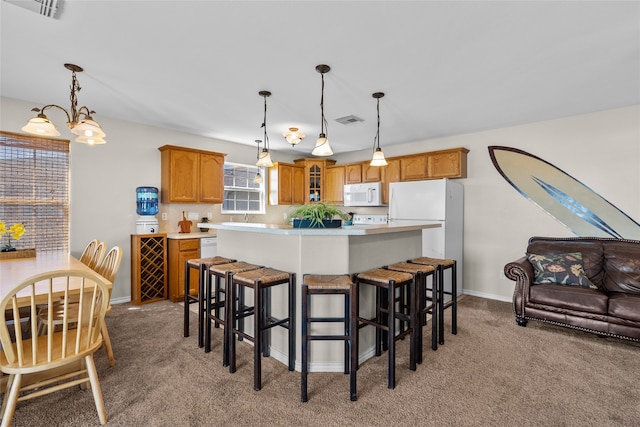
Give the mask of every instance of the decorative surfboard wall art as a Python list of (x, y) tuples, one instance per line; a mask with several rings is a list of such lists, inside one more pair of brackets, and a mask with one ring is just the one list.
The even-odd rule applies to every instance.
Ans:
[(640, 240), (640, 225), (619, 209), (584, 184), (548, 162), (524, 151), (510, 147), (496, 146), (488, 146), (489, 154), (496, 169), (520, 194), (544, 210), (564, 225), (576, 235), (582, 237), (586, 236), (620, 238)]

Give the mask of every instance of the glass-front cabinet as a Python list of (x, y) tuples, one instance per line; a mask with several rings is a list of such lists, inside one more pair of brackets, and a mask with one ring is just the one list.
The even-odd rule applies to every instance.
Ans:
[(297, 159), (294, 161), (296, 165), (304, 166), (305, 174), (304, 178), (305, 198), (304, 203), (314, 203), (326, 200), (325, 189), (325, 177), (326, 167), (336, 164), (335, 160), (310, 158), (304, 158), (302, 159)]

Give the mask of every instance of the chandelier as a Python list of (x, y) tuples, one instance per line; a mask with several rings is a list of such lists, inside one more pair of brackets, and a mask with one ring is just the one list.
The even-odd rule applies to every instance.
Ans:
[(45, 114), (45, 110), (55, 107), (63, 111), (67, 117), (67, 124), (71, 132), (77, 136), (75, 142), (91, 145), (106, 144), (105, 135), (100, 125), (90, 116), (96, 112), (85, 106), (77, 108), (77, 94), (81, 89), (76, 76), (76, 72), (82, 72), (84, 69), (76, 65), (67, 63), (63, 65), (72, 72), (71, 92), (70, 96), (71, 104), (71, 108), (70, 113), (62, 107), (55, 104), (49, 104), (39, 109), (34, 107), (32, 111), (39, 112), (37, 116), (30, 119), (22, 129), (25, 132), (42, 136), (60, 136), (60, 133), (54, 124), (49, 120)]

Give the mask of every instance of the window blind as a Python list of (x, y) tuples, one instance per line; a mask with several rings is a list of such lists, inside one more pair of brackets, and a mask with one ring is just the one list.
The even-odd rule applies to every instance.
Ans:
[[(69, 140), (45, 138), (0, 131), (0, 221), (4, 222), (7, 228), (16, 223), (22, 223), (25, 227), (25, 233), (19, 241), (11, 240), (11, 245), (19, 249), (35, 248), (37, 253), (61, 251), (69, 252)], [(0, 246), (7, 245), (7, 234), (0, 238)]]

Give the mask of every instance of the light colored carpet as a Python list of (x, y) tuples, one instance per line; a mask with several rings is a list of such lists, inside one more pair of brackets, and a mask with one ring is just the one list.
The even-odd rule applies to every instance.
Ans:
[[(300, 373), (288, 371), (282, 363), (269, 358), (263, 360), (263, 390), (253, 392), (251, 348), (243, 342), (238, 345), (238, 371), (231, 375), (221, 364), (221, 330), (214, 330), (212, 353), (206, 354), (197, 347), (196, 316), (191, 317), (191, 337), (182, 338), (182, 306), (166, 301), (137, 307), (129, 304), (114, 305), (108, 317), (108, 325), (117, 362), (115, 367), (109, 368), (104, 350), (97, 353), (96, 358), (110, 426), (506, 426), (636, 426), (640, 424), (640, 344), (597, 336), (534, 322), (524, 329), (516, 325), (510, 304), (467, 296), (460, 300), (458, 335), (446, 333), (446, 343), (434, 353), (425, 341), (424, 362), (415, 372), (408, 370), (408, 341), (400, 342), (397, 363), (397, 386), (395, 390), (386, 389), (386, 355), (366, 361), (358, 370), (358, 402), (349, 402), (348, 376), (340, 373), (310, 373), (309, 403), (300, 403)], [(74, 388), (19, 404), (13, 421), (16, 426), (77, 426), (100, 425), (90, 391)]]

